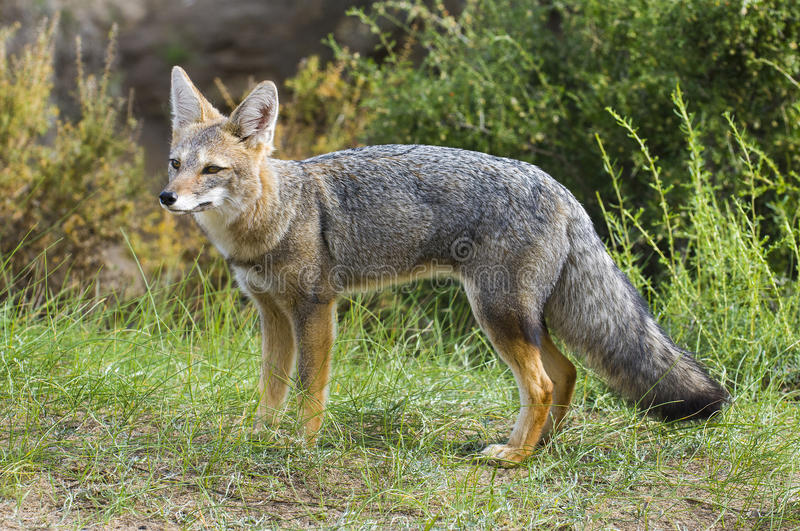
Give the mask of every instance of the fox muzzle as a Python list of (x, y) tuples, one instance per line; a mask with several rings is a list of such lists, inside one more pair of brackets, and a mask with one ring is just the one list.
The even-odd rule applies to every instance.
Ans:
[(162, 191), (159, 196), (159, 199), (162, 205), (167, 206), (171, 206), (177, 201), (178, 197), (177, 193), (170, 191)]

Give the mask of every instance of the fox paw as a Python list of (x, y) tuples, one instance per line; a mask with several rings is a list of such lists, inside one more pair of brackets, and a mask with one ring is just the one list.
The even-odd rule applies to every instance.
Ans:
[(531, 454), (530, 450), (522, 448), (514, 447), (504, 444), (491, 444), (484, 449), (481, 453), (483, 459), (495, 466), (504, 467), (515, 467)]

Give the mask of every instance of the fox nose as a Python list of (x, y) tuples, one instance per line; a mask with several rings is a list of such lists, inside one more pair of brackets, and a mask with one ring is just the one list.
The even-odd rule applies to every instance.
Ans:
[(163, 205), (168, 206), (173, 205), (177, 201), (178, 197), (176, 193), (171, 191), (162, 191), (159, 196), (160, 201)]

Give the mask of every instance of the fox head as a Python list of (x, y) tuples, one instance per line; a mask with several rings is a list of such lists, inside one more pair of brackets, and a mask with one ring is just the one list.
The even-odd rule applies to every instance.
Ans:
[(172, 139), (168, 167), (169, 182), (159, 196), (160, 204), (173, 213), (195, 213), (213, 209), (228, 217), (244, 211), (248, 203), (260, 197), (266, 184), (260, 173), (261, 161), (272, 152), (274, 134), (278, 111), (278, 98), (276, 86), (268, 81), (258, 84), (228, 118), (210, 104), (193, 84), (184, 70), (177, 66), (172, 69), (171, 91)]

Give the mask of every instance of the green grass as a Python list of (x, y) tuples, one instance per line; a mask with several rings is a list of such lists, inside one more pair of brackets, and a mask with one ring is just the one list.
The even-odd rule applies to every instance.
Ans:
[[(574, 405), (564, 430), (519, 469), (498, 470), (471, 459), (484, 445), (507, 437), (518, 407), (512, 378), (489, 350), (483, 335), (463, 324), (462, 300), (451, 290), (411, 301), (396, 292), (342, 303), (339, 338), (336, 344), (328, 414), (318, 446), (307, 449), (298, 439), (291, 405), (279, 430), (252, 433), (258, 371), (258, 330), (254, 311), (230, 288), (195, 298), (158, 292), (123, 307), (109, 301), (92, 305), (45, 304), (38, 313), (9, 298), (2, 307), (3, 346), (0, 355), (0, 473), (0, 521), (5, 526), (144, 524), (175, 526), (301, 526), (394, 527), (529, 526), (670, 527), (677, 521), (688, 527), (747, 527), (782, 528), (800, 524), (799, 416), (797, 405), (779, 393), (766, 391), (755, 400), (737, 398), (721, 419), (708, 425), (668, 425), (645, 419), (624, 405), (589, 373), (580, 372)], [(394, 308), (375, 316), (373, 307)]]

